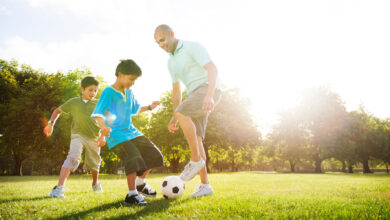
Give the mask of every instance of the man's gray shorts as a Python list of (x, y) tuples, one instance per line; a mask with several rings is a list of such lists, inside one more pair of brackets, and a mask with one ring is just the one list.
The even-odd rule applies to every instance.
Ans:
[[(176, 108), (176, 112), (179, 112), (187, 116), (191, 117), (194, 124), (196, 128), (196, 134), (204, 139), (205, 137), (206, 129), (208, 118), (210, 111), (206, 111), (202, 110), (203, 102), (206, 95), (208, 91), (208, 84), (202, 84), (189, 94), (185, 100)], [(213, 96), (215, 107), (221, 98), (221, 91), (217, 88)]]

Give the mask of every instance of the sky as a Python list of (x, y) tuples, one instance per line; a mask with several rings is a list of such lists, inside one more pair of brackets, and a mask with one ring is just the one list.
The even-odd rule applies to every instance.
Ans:
[(251, 0), (145, 0), (139, 1), (119, 0), (0, 0), (0, 59), (9, 60), (13, 59), (48, 73), (65, 72), (79, 68), (88, 68), (96, 75), (102, 76), (110, 85), (115, 79), (114, 71), (120, 59), (134, 59), (144, 72), (133, 88), (134, 93), (141, 104), (147, 105), (160, 97), (162, 93), (171, 89), (172, 85), (167, 68), (168, 54), (158, 47), (153, 37), (155, 27), (162, 23), (170, 25), (179, 39), (199, 42), (205, 46), (218, 69), (221, 80), (226, 88), (239, 88), (242, 96), (251, 99), (251, 113), (260, 130), (266, 133), (277, 120), (277, 113), (294, 105), (304, 90), (318, 86), (327, 86), (341, 97), (348, 111), (356, 110), (361, 103), (368, 111), (380, 118), (390, 118), (389, 86), (390, 66), (390, 1), (330, 0), (325, 1), (309, 0), (275, 0), (271, 1)]

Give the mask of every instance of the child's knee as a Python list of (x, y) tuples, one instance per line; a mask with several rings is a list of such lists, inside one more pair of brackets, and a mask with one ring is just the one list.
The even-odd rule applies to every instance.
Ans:
[(77, 169), (81, 161), (81, 159), (80, 158), (70, 157), (68, 156), (65, 161), (63, 167), (70, 169), (73, 172)]

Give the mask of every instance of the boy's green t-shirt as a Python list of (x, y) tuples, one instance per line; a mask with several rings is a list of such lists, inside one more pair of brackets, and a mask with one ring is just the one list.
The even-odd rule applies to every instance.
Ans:
[(72, 122), (71, 133), (74, 134), (79, 134), (92, 139), (97, 138), (99, 135), (100, 128), (98, 126), (96, 119), (92, 118), (91, 115), (97, 103), (97, 100), (91, 100), (85, 103), (81, 97), (75, 97), (70, 99), (59, 107), (63, 112), (71, 114), (72, 118), (73, 118)]

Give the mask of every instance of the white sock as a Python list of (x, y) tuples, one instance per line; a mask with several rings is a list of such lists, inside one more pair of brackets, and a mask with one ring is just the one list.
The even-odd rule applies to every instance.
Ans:
[(136, 180), (136, 186), (143, 185), (145, 182), (145, 178), (143, 178), (137, 177)]
[(129, 190), (128, 193), (129, 196), (138, 194), (137, 190)]
[(202, 186), (207, 187), (211, 187), (210, 184), (202, 184)]

